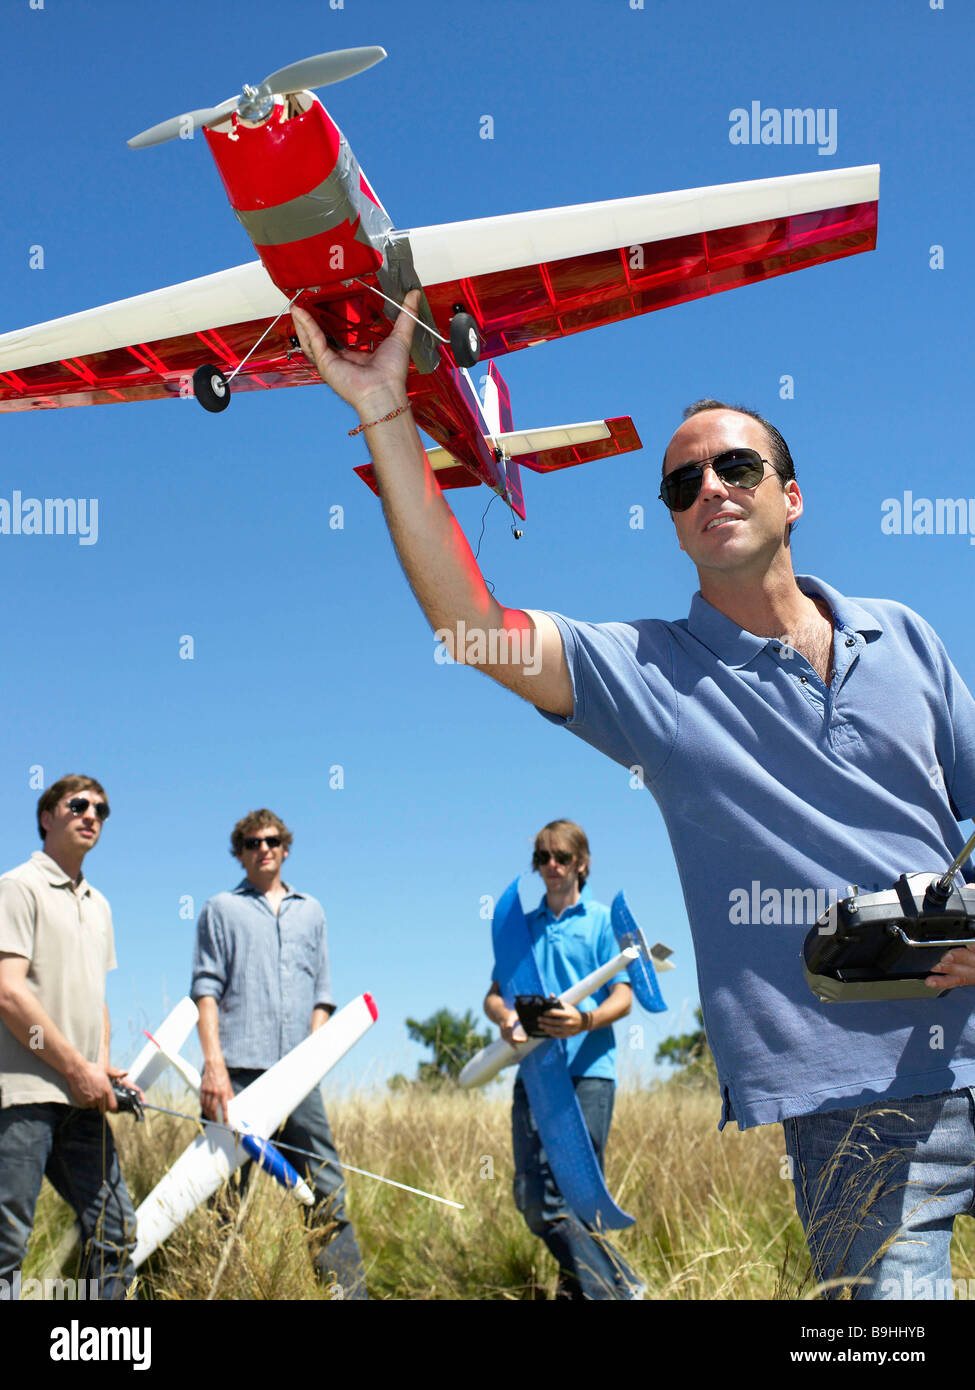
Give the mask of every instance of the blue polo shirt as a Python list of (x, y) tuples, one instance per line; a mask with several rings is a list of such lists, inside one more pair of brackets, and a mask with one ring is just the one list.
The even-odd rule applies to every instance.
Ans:
[[(815, 577), (796, 577), (804, 592), (825, 598), (835, 618), (834, 674), (828, 689), (805, 658), (783, 641), (751, 635), (696, 594), (687, 620), (590, 624), (551, 614), (562, 634), (576, 702), (571, 720), (547, 715), (631, 770), (637, 767), (662, 811), (676, 858), (695, 946), (701, 1002), (724, 1098), (721, 1124), (734, 1117), (742, 1128), (809, 1113), (975, 1085), (974, 995), (968, 987), (951, 990), (943, 999), (827, 1004), (817, 1001), (803, 981), (802, 941), (821, 910), (857, 884), (865, 891), (887, 888), (904, 871), (943, 871), (967, 839), (957, 822), (975, 814), (975, 703), (928, 623), (895, 601), (847, 598)], [(963, 877), (975, 880), (970, 860)]]
[(326, 919), (318, 900), (289, 888), (275, 915), (266, 898), (245, 878), (234, 890), (217, 894), (206, 902), (198, 918), (190, 994), (195, 1000), (208, 995), (218, 1000), (221, 1049), (228, 1068), (268, 1069), (309, 1034), (314, 1006), (334, 1004), (330, 988)]
[[(577, 904), (566, 908), (557, 919), (549, 909), (544, 894), (538, 907), (524, 914), (545, 992), (559, 995), (621, 953), (612, 928), (610, 908), (592, 900), (590, 888), (586, 884)], [(567, 1062), (571, 1076), (615, 1078), (616, 1052), (614, 1030), (611, 1025), (565, 1039)], [(580, 1010), (592, 1010), (604, 1001), (617, 983), (630, 983), (626, 970), (621, 970), (608, 983), (579, 1003)], [(500, 978), (496, 959), (492, 968), (492, 980), (499, 982), (507, 999), (507, 982)]]

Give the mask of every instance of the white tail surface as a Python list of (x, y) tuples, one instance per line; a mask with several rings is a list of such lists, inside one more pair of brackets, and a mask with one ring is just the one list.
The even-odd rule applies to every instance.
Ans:
[[(612, 433), (605, 421), (592, 421), (582, 423), (495, 434), (493, 437), (509, 458), (516, 459), (521, 455), (574, 445), (590, 443), (610, 438)], [(458, 466), (458, 461), (444, 447), (427, 447), (427, 457), (434, 471)], [(495, 415), (491, 428), (498, 429), (498, 390), (492, 379), (486, 381), (484, 410), (487, 421), (493, 421), (488, 406), (488, 393), (493, 387)]]
[(482, 407), (488, 429), (493, 439), (500, 439), (501, 435), (500, 412), (500, 398), (497, 383), (493, 376), (488, 375), (484, 379), (484, 386)]
[(147, 1090), (162, 1073), (169, 1063), (159, 1049), (175, 1054), (179, 1052), (198, 1020), (198, 1008), (191, 998), (185, 997), (176, 1006), (153, 1034), (157, 1044), (148, 1040), (126, 1073), (125, 1083)]

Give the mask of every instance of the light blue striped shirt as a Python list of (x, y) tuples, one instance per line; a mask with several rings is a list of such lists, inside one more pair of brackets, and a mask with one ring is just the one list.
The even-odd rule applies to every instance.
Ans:
[(207, 995), (218, 1000), (221, 1049), (228, 1068), (267, 1069), (309, 1035), (313, 1010), (317, 1005), (332, 1006), (325, 913), (317, 899), (288, 887), (276, 916), (265, 897), (245, 878), (234, 890), (217, 894), (206, 902), (198, 918), (190, 994), (196, 1000)]

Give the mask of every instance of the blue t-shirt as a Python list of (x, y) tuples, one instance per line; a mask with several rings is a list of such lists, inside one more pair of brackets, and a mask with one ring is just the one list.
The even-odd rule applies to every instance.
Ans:
[[(538, 907), (524, 914), (532, 942), (533, 952), (546, 993), (559, 995), (618, 955), (621, 951), (612, 929), (610, 908), (592, 900), (589, 888), (585, 886), (579, 901), (555, 918), (549, 909), (544, 894)], [(567, 1062), (571, 1076), (615, 1078), (616, 1052), (614, 1030), (611, 1025), (565, 1039)], [(626, 971), (621, 969), (609, 982), (575, 1006), (584, 1011), (592, 1010), (604, 1001), (617, 983), (630, 983)], [(500, 979), (497, 961), (492, 966), (492, 979), (498, 982), (507, 1000), (507, 981)]]
[(821, 911), (855, 884), (867, 892), (888, 887), (904, 871), (944, 871), (966, 840), (957, 821), (975, 813), (975, 703), (929, 624), (903, 605), (884, 600), (846, 598), (817, 578), (796, 577), (804, 592), (824, 597), (835, 617), (834, 676), (828, 689), (805, 658), (782, 641), (751, 635), (696, 594), (687, 620), (592, 624), (552, 615), (562, 634), (576, 702), (571, 720), (545, 715), (641, 775), (662, 811), (676, 858), (695, 946), (702, 1009), (725, 1100), (721, 1122), (734, 1117), (742, 1128), (807, 1113), (975, 1085), (974, 996), (969, 988), (952, 989), (943, 999), (824, 1004), (805, 985), (801, 959), (802, 942)]

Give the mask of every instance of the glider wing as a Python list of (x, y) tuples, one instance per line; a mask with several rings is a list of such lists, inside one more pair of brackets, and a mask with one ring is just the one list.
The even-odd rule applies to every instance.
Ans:
[[(244, 1122), (257, 1134), (269, 1138), (288, 1115), (373, 1024), (377, 1016), (376, 1004), (367, 992), (351, 1002), (238, 1095), (229, 1105), (230, 1123)], [(199, 1204), (208, 1198), (226, 1178), (251, 1156), (230, 1132), (209, 1126), (205, 1133), (196, 1138), (143, 1202), (137, 1212), (137, 1245), (132, 1258), (137, 1268)]]

